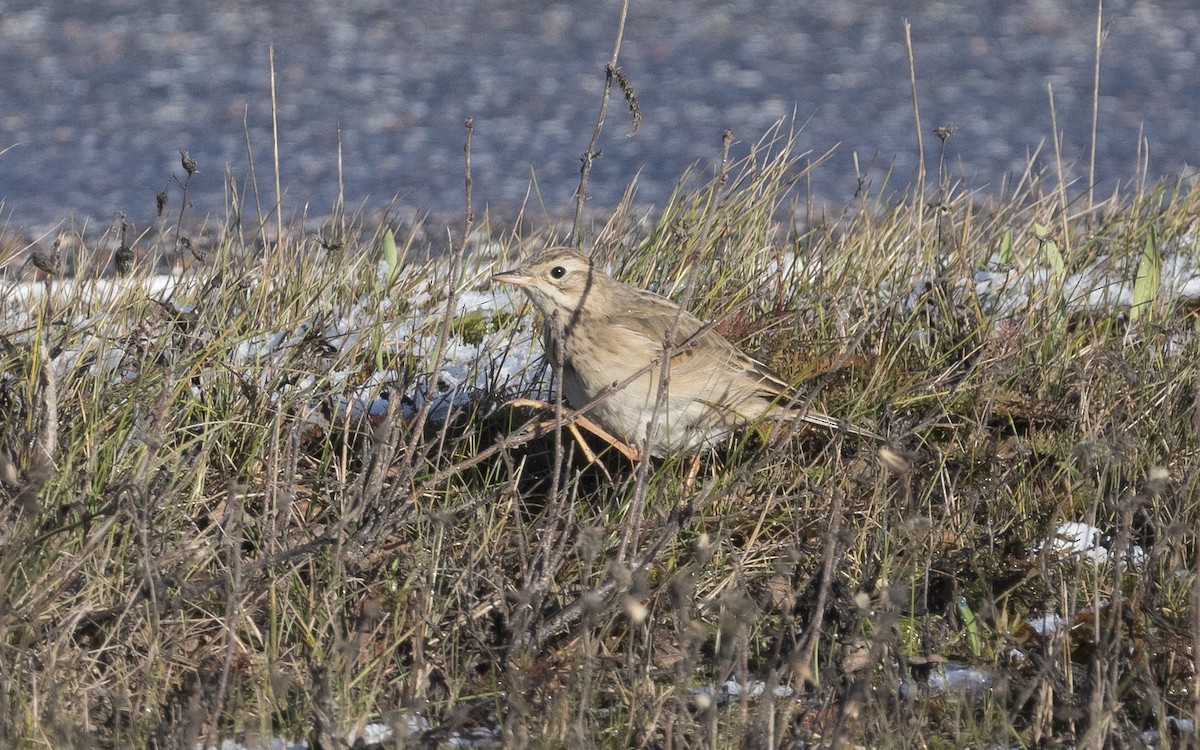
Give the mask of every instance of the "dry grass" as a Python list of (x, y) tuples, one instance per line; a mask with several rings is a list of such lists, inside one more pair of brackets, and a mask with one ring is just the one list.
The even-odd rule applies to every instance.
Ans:
[[(492, 364), (530, 352), (533, 329), (525, 310), (447, 309), (449, 278), (459, 294), (484, 289), (501, 256), (554, 234), (511, 231), (450, 269), (455, 255), (426, 253), (421, 227), (394, 227), (396, 264), (384, 264), (388, 227), (339, 215), (313, 235), (299, 221), (280, 239), (242, 230), (238, 211), (208, 241), (208, 254), (167, 291), (148, 285), (148, 268), (177, 251), (171, 232), (142, 234), (134, 281), (89, 298), (82, 280), (104, 277), (113, 235), (75, 237), (76, 282), (48, 281), (35, 303), (9, 298), (0, 334), (3, 525), (0, 534), (0, 745), (190, 746), (223, 738), (301, 737), (334, 748), (374, 718), (403, 726), (419, 714), (433, 727), (423, 736), (399, 732), (395, 744), (433, 743), (485, 726), (509, 746), (1121, 746), (1196, 711), (1198, 458), (1195, 302), (1157, 291), (1135, 315), (1120, 298), (1085, 300), (1106, 278), (1130, 287), (1159, 260), (1166, 291), (1171, 258), (1195, 258), (1200, 191), (1171, 185), (1082, 209), (1030, 174), (1005, 198), (981, 202), (943, 182), (934, 205), (866, 196), (838, 213), (817, 212), (801, 191), (807, 163), (780, 131), (715, 180), (693, 175), (655, 217), (637, 216), (629, 199), (591, 232), (601, 259), (623, 279), (660, 289), (721, 322), (722, 331), (806, 386), (821, 409), (882, 430), (889, 446), (810, 431), (770, 440), (751, 433), (709, 458), (693, 497), (681, 499), (679, 462), (630, 467), (608, 456), (589, 466), (569, 439), (553, 435), (520, 445), (512, 438), (530, 414), (497, 407), (538, 380)], [(1063, 561), (1038, 548), (1062, 521), (1085, 521), (1112, 534), (1110, 564)], [(944, 660), (985, 669), (993, 683), (975, 691), (930, 688)], [(791, 697), (714, 700), (710, 689), (729, 680), (790, 688)], [(370, 420), (346, 405), (384, 394), (390, 407)], [(1072, 625), (1042, 637), (1027, 623), (1053, 612)], [(0, 243), (12, 269), (26, 246), (11, 236)], [(1144, 561), (1118, 553), (1136, 543)]]

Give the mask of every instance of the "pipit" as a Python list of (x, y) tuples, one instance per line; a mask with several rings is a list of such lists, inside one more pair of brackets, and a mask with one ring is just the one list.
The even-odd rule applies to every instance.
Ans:
[[(667, 298), (614, 280), (595, 266), (588, 257), (569, 249), (553, 248), (531, 256), (514, 269), (493, 275), (492, 279), (520, 287), (544, 318), (543, 342), (550, 362), (562, 361), (562, 394), (567, 402), (633, 451), (621, 451), (633, 459), (645, 451), (656, 457), (693, 453), (711, 445), (739, 428), (762, 419), (801, 420), (821, 427), (875, 437), (870, 433), (804, 407), (795, 391), (762, 363), (743, 353), (709, 326)], [(665, 373), (667, 382), (660, 399), (660, 384)]]

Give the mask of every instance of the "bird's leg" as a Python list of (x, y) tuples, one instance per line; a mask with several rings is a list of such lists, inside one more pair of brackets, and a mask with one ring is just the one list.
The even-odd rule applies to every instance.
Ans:
[[(584, 441), (577, 428), (583, 428), (610, 445), (634, 464), (642, 459), (642, 451), (618, 439), (593, 421), (578, 413), (572, 412), (564, 415), (564, 422), (584, 451), (590, 461), (595, 461), (596, 457)], [(509, 407), (527, 407), (555, 411), (555, 405), (539, 400), (522, 398), (507, 402)], [(533, 437), (545, 434), (556, 425), (556, 421), (550, 420), (537, 423), (528, 428)]]

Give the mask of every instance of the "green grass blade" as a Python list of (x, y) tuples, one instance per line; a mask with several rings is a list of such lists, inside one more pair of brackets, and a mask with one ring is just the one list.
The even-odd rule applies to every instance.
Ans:
[(1149, 230), (1138, 265), (1137, 274), (1133, 290), (1133, 298), (1130, 310), (1130, 320), (1136, 320), (1151, 310), (1157, 298), (1161, 283), (1162, 269), (1162, 257), (1158, 250), (1156, 232), (1153, 226)]

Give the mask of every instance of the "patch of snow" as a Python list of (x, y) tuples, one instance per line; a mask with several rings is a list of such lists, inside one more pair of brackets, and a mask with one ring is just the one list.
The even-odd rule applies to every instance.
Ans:
[(1027, 623), (1034, 632), (1043, 637), (1047, 637), (1061, 629), (1065, 624), (1065, 620), (1061, 616), (1054, 614), (1047, 614), (1040, 617), (1029, 620)]
[[(925, 687), (932, 692), (943, 693), (974, 694), (992, 687), (994, 676), (987, 671), (961, 664), (948, 662), (939, 665), (930, 671), (925, 682)], [(900, 692), (907, 697), (916, 689), (913, 683), (904, 680), (900, 686)]]
[[(1107, 545), (1112, 542), (1110, 536), (1100, 529), (1082, 522), (1067, 522), (1059, 525), (1048, 539), (1035, 548), (1035, 553), (1047, 552), (1064, 559), (1086, 560), (1098, 565), (1109, 563), (1113, 553)], [(1130, 545), (1125, 558), (1126, 563), (1134, 568), (1142, 568), (1147, 561), (1147, 555), (1139, 545)]]
[(991, 686), (994, 677), (988, 672), (976, 668), (950, 663), (946, 663), (941, 668), (931, 672), (928, 679), (930, 689), (942, 692), (979, 690)]
[[(1168, 747), (1177, 744), (1174, 740), (1187, 736), (1195, 736), (1195, 722), (1191, 719), (1167, 716), (1165, 721), (1169, 733), (1169, 737), (1163, 738), (1158, 730), (1148, 730), (1141, 733), (1140, 738), (1147, 746), (1155, 746), (1162, 745)], [(1189, 744), (1185, 740), (1184, 745)]]
[[(732, 678), (718, 685), (715, 689), (709, 686), (699, 686), (691, 689), (692, 695), (702, 701), (715, 701), (718, 706), (724, 705), (732, 701), (740, 701), (744, 694), (749, 700), (755, 700), (763, 696), (766, 691), (767, 685), (765, 681), (751, 678), (746, 684), (740, 683)], [(795, 689), (785, 685), (776, 685), (771, 692), (772, 697), (776, 699), (787, 699), (795, 696)]]

